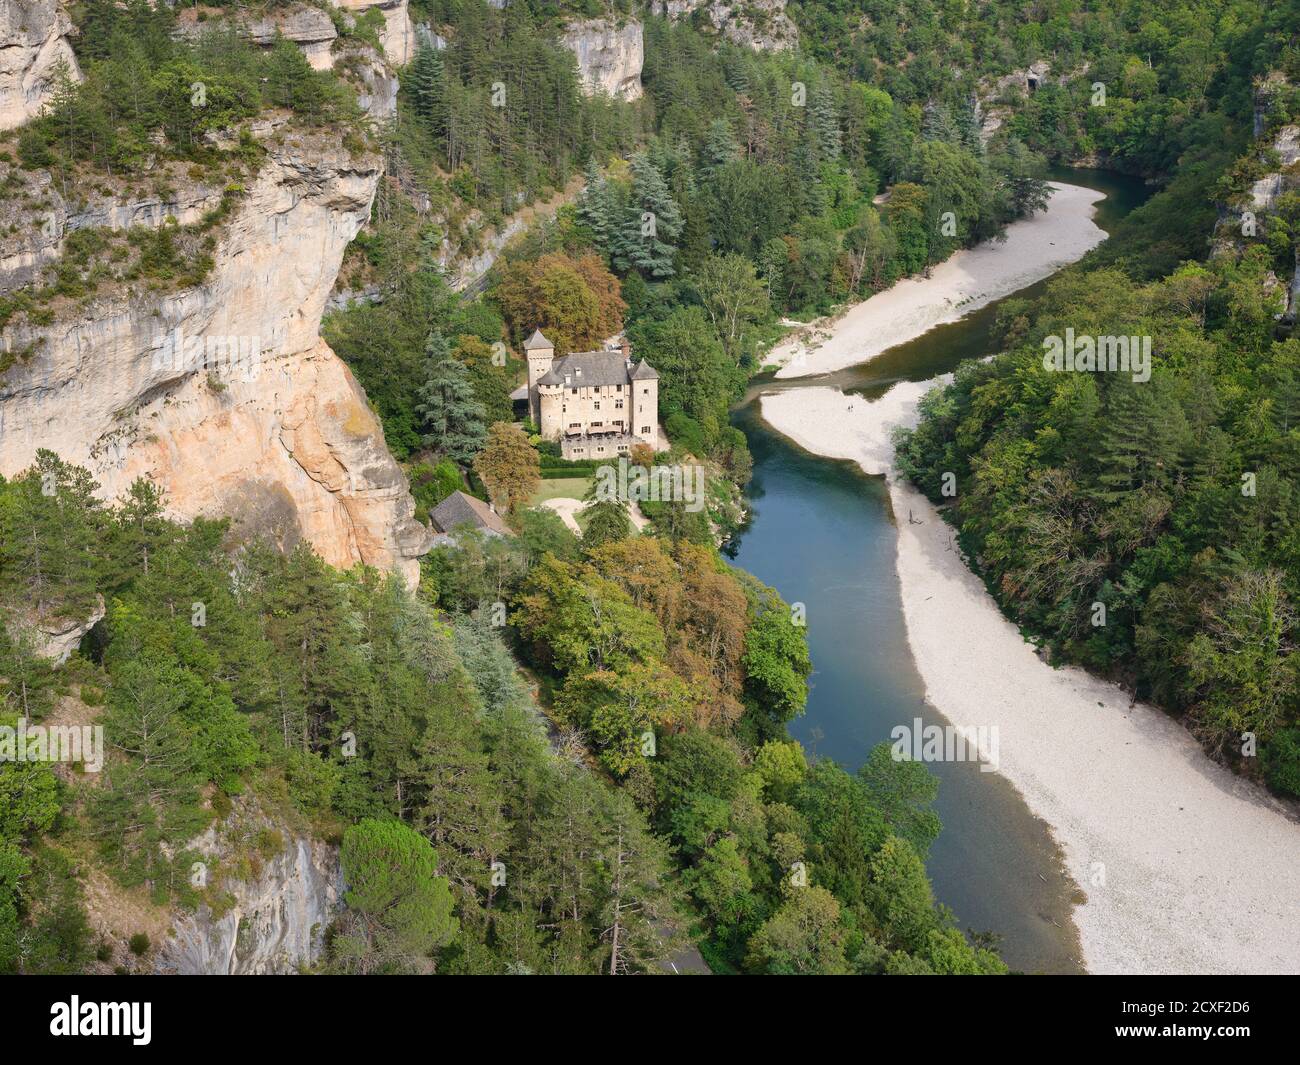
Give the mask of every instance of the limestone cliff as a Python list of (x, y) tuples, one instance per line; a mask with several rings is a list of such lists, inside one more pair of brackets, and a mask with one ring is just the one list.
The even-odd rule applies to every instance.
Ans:
[(31, 638), (34, 652), (56, 665), (62, 665), (78, 648), (83, 638), (106, 615), (106, 605), (102, 595), (97, 595), (93, 606), (86, 616), (69, 618), (57, 615), (35, 617), (21, 613), (9, 618), (6, 626), (11, 638), (17, 638), (21, 632)]
[[(149, 476), (164, 488), (169, 512), (181, 518), (229, 514), (242, 535), (268, 535), (287, 548), (305, 538), (328, 563), (344, 566), (360, 561), (415, 577), (430, 534), (416, 521), (404, 474), (386, 450), (379, 425), (351, 374), (318, 335), (320, 318), (346, 246), (367, 218), (381, 173), (377, 155), (351, 155), (334, 135), (262, 128), (268, 150), (259, 171), (217, 232), (212, 267), (200, 283), (164, 293), (140, 286), (61, 309), (49, 325), (32, 316), (10, 323), (2, 332), (0, 387), (0, 473), (11, 474), (28, 467), (41, 447), (92, 470), (107, 498), (117, 498), (137, 476)], [(196, 185), (159, 199), (70, 207), (48, 187), (45, 224), (0, 240), (0, 263), (10, 263), (14, 274), (0, 277), (0, 292), (9, 291), (38, 260), (55, 254), (89, 217), (110, 228), (194, 217), (223, 200), (222, 190)]]
[[(263, 48), (271, 48), (280, 37), (297, 45), (314, 69), (335, 71), (357, 89), (359, 106), (373, 119), (382, 120), (395, 116), (398, 78), (387, 63), (395, 61), (380, 55), (358, 36), (341, 38), (333, 19), (327, 11), (311, 3), (292, 3), (253, 14), (246, 12), (235, 15), (234, 23), (243, 36)], [(188, 8), (178, 14), (177, 33), (196, 40), (212, 26), (211, 21), (199, 20), (199, 8)]]
[[(1277, 211), (1282, 196), (1300, 189), (1300, 126), (1290, 121), (1282, 122), (1273, 112), (1276, 100), (1289, 85), (1284, 73), (1272, 72), (1256, 85), (1254, 123), (1256, 138), (1255, 153), (1266, 168), (1242, 193), (1222, 205), (1211, 243), (1213, 255), (1235, 254), (1251, 243), (1260, 240), (1265, 232), (1268, 216)], [(1293, 248), (1294, 266), (1288, 268), (1281, 279), (1270, 274), (1270, 289), (1276, 294), (1279, 323), (1286, 329), (1293, 328), (1300, 313), (1300, 244)]]
[(392, 65), (400, 66), (409, 62), (414, 56), (416, 39), (414, 27), (409, 12), (408, 0), (336, 0), (336, 6), (359, 15), (372, 8), (378, 8), (384, 16), (385, 24), (380, 33), (385, 56)]
[(644, 46), (642, 24), (634, 20), (620, 23), (610, 19), (591, 19), (566, 25), (562, 39), (563, 44), (575, 54), (585, 91), (589, 94), (599, 92), (629, 100), (638, 99), (642, 94), (641, 72), (644, 59)]
[(297, 4), (286, 8), (268, 10), (246, 21), (247, 32), (254, 42), (265, 47), (273, 46), (278, 34), (298, 45), (314, 69), (321, 70), (330, 69), (333, 65), (332, 48), (339, 35), (328, 12), (308, 4)]
[(80, 81), (80, 72), (68, 38), (72, 28), (69, 18), (56, 0), (0, 0), (0, 131), (15, 128), (37, 115), (50, 96), (60, 64), (64, 65), (70, 77)]
[(215, 889), (225, 902), (218, 913), (206, 904), (175, 917), (170, 934), (152, 959), (154, 972), (188, 975), (247, 975), (292, 973), (317, 961), (322, 953), (325, 929), (343, 909), (343, 884), (337, 848), (288, 830), (281, 821), (258, 814), (237, 813), (187, 845), (187, 850), (201, 856), (203, 876), (221, 877)]
[(784, 0), (748, 0), (744, 3), (727, 0), (652, 0), (652, 10), (675, 21), (692, 20), (703, 33), (710, 29), (727, 40), (760, 51), (783, 51), (795, 47), (798, 42), (798, 29), (786, 13)]

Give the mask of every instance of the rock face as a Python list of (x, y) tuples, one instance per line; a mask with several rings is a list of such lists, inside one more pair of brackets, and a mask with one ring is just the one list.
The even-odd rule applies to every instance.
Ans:
[(394, 66), (404, 65), (414, 57), (415, 45), (415, 30), (409, 14), (408, 0), (337, 0), (336, 6), (359, 15), (372, 8), (379, 8), (384, 15), (385, 25), (380, 34), (385, 56)]
[(1256, 181), (1249, 192), (1255, 211), (1273, 211), (1282, 192), (1299, 183), (1292, 169), (1300, 159), (1300, 126), (1288, 125), (1279, 129), (1274, 136), (1270, 146), (1279, 158), (1279, 168)]
[(298, 45), (314, 69), (325, 70), (333, 66), (332, 46), (339, 35), (327, 11), (303, 3), (285, 9), (269, 11), (247, 22), (246, 29), (251, 40), (263, 47), (273, 47), (278, 34)]
[[(417, 522), (404, 475), (385, 448), (380, 428), (352, 374), (318, 336), (320, 318), (346, 246), (366, 219), (381, 175), (377, 156), (350, 156), (331, 134), (276, 134), (259, 174), (220, 231), (212, 269), (202, 284), (163, 295), (104, 298), (48, 326), (12, 325), (2, 333), (5, 351), (26, 353), (0, 374), (0, 473), (13, 474), (29, 466), (41, 447), (92, 470), (108, 499), (116, 499), (138, 475), (149, 476), (165, 490), (168, 511), (181, 519), (229, 514), (241, 535), (268, 535), (286, 548), (305, 538), (327, 562), (343, 567), (359, 561), (398, 572), (413, 583), (431, 534)], [(210, 190), (195, 189), (166, 204), (128, 205), (131, 220), (191, 215), (209, 200)], [(56, 203), (49, 231), (59, 240), (71, 221)], [(16, 256), (18, 268), (45, 249)]]
[[(245, 881), (224, 881), (221, 887), (233, 897), (233, 905), (218, 917), (205, 905), (194, 914), (186, 913), (175, 922), (175, 933), (159, 950), (154, 962), (155, 972), (188, 975), (250, 975), (291, 973), (320, 959), (326, 927), (343, 909), (342, 896), (344, 888), (337, 849), (302, 837), (290, 837), (275, 856), (262, 862), (255, 876)], [(230, 846), (211, 830), (188, 847), (209, 860), (224, 856)]]
[(387, 64), (367, 46), (362, 53), (358, 53), (353, 61), (350, 56), (345, 60), (350, 68), (356, 72), (358, 95), (358, 104), (371, 118), (382, 121), (396, 116), (399, 79)]
[[(398, 80), (384, 57), (379, 56), (371, 46), (356, 38), (350, 38), (340, 45), (338, 32), (331, 16), (319, 7), (300, 3), (264, 12), (257, 17), (241, 16), (236, 23), (240, 33), (262, 48), (271, 48), (281, 36), (297, 45), (315, 70), (336, 70), (358, 90), (358, 105), (373, 119), (382, 120), (395, 116)], [(198, 22), (195, 9), (185, 9), (178, 17), (178, 32), (190, 38), (197, 38), (214, 25), (210, 22)]]
[(1061, 74), (1053, 78), (1050, 62), (1039, 60), (1027, 67), (997, 78), (987, 78), (982, 81), (974, 103), (981, 142), (986, 145), (1010, 117), (1013, 110), (1010, 104), (1031, 94), (1050, 82), (1064, 87), (1072, 77), (1078, 77), (1087, 73), (1090, 65), (1086, 63), (1067, 74)]
[(87, 617), (79, 619), (50, 618), (43, 620), (32, 620), (22, 617), (9, 620), (9, 630), (12, 637), (21, 630), (34, 637), (34, 652), (56, 665), (63, 665), (78, 647), (85, 636), (106, 614), (106, 605), (102, 595), (97, 595), (95, 604)]
[(576, 57), (585, 92), (590, 95), (598, 92), (634, 101), (642, 95), (641, 72), (644, 59), (644, 46), (642, 24), (634, 20), (620, 24), (608, 19), (593, 19), (569, 24), (562, 38), (563, 43)]
[(52, 91), (59, 64), (66, 64), (69, 75), (75, 80), (81, 80), (81, 75), (67, 37), (72, 28), (70, 20), (56, 0), (0, 0), (0, 130), (8, 130), (21, 125), (39, 113)]
[[(1257, 151), (1271, 168), (1246, 190), (1244, 195), (1222, 205), (1211, 241), (1212, 255), (1235, 255), (1262, 235), (1268, 214), (1274, 212), (1282, 195), (1300, 187), (1300, 125), (1269, 122), (1276, 95), (1289, 85), (1283, 72), (1270, 73), (1256, 84), (1254, 107), (1254, 127)], [(1267, 290), (1277, 302), (1277, 319), (1284, 329), (1293, 330), (1300, 315), (1300, 243), (1294, 247), (1294, 267), (1289, 278), (1270, 275)]]
[(798, 29), (786, 13), (784, 0), (748, 0), (744, 3), (727, 0), (652, 0), (652, 10), (676, 21), (692, 18), (702, 30), (709, 24), (725, 39), (758, 51), (783, 51), (795, 47), (798, 42)]

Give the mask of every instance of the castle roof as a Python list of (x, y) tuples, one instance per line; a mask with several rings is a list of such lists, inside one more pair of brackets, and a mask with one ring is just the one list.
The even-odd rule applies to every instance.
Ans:
[(441, 532), (449, 533), (459, 526), (466, 525), (500, 535), (510, 535), (510, 531), (501, 518), (484, 502), (457, 490), (450, 495), (430, 511), (430, 517)]
[(544, 349), (548, 348), (553, 349), (554, 345), (542, 333), (539, 329), (535, 329), (534, 333), (523, 345), (525, 351), (537, 349)]
[(606, 351), (572, 353), (555, 360), (550, 370), (538, 380), (538, 385), (557, 385), (567, 387), (600, 387), (629, 384), (635, 377), (621, 351)]
[(637, 364), (635, 369), (631, 374), (631, 380), (657, 380), (659, 376), (657, 372), (644, 359)]

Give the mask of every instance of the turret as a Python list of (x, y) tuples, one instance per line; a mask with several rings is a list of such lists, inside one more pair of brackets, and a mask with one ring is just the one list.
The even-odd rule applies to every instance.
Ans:
[(538, 382), (552, 367), (554, 360), (554, 345), (537, 329), (534, 333), (523, 345), (528, 365), (528, 390), (530, 417), (536, 426), (540, 429), (541, 417)]

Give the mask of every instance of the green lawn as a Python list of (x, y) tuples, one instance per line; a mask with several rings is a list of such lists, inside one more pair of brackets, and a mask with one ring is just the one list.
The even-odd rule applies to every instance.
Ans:
[(548, 500), (558, 498), (570, 498), (582, 500), (591, 482), (591, 477), (576, 477), (574, 478), (546, 479), (542, 480), (539, 489), (529, 500), (529, 506), (538, 506)]

